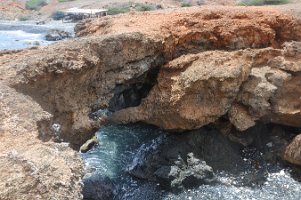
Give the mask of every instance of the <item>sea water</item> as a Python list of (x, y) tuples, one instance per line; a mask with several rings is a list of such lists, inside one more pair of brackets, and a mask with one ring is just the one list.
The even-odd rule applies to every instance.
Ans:
[(0, 30), (0, 50), (8, 50), (21, 49), (30, 47), (35, 46), (44, 46), (49, 44), (52, 42), (45, 41), (44, 36), (44, 34), (40, 33), (29, 33), (22, 30)]
[[(177, 194), (162, 190), (156, 183), (135, 179), (125, 172), (133, 162), (138, 162), (143, 159), (143, 152), (155, 149), (163, 142), (166, 135), (162, 130), (154, 127), (142, 124), (130, 125), (106, 125), (97, 132), (97, 136), (101, 143), (86, 153), (82, 154), (83, 159), (85, 160), (87, 169), (98, 172), (102, 175), (110, 178), (115, 185), (114, 199), (131, 200), (260, 200), (301, 200), (301, 185), (292, 174), (291, 169), (278, 164), (263, 163), (265, 168), (262, 178), (259, 175), (259, 180), (253, 180), (252, 175), (258, 173), (256, 169), (252, 168), (249, 164), (249, 158), (244, 158), (246, 164), (240, 168), (237, 173), (230, 173), (227, 171), (215, 171), (219, 183), (211, 185), (202, 185), (196, 188), (187, 190)], [(245, 183), (247, 179), (251, 180), (249, 185)]]
[(75, 23), (63, 23), (59, 21), (55, 21), (47, 22), (46, 24), (40, 25), (35, 24), (35, 22), (31, 21), (26, 22), (12, 21), (0, 21), (0, 50), (14, 50), (32, 47), (35, 46), (44, 46), (53, 43), (45, 40), (45, 36), (50, 29), (56, 29), (66, 31), (72, 34), (74, 29)]

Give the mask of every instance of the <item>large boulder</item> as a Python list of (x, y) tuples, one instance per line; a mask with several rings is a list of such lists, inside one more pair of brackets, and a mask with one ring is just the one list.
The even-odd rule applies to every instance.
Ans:
[(175, 189), (182, 188), (188, 188), (195, 187), (201, 184), (209, 184), (215, 182), (216, 180), (212, 167), (208, 166), (205, 161), (201, 161), (200, 159), (194, 157), (193, 153), (188, 153), (186, 161), (179, 157), (178, 161), (175, 162), (175, 165), (169, 166), (162, 166), (155, 171), (154, 174), (161, 185), (167, 188)]
[(171, 61), (162, 67), (157, 78), (158, 83), (154, 86), (147, 97), (143, 100), (139, 106), (127, 108), (113, 113), (113, 120), (126, 123), (140, 121), (156, 125), (165, 129), (178, 130), (196, 129), (208, 124), (214, 122), (223, 116), (227, 116), (231, 122), (238, 130), (242, 131), (254, 126), (256, 121), (263, 120), (290, 126), (301, 127), (300, 97), (301, 79), (300, 73), (301, 51), (301, 42), (293, 42), (291, 43), (285, 43), (283, 49), (276, 49), (268, 48), (256, 50), (250, 49), (230, 52), (222, 51), (209, 51), (197, 54), (191, 54), (185, 55)]
[(290, 162), (291, 163), (298, 165), (301, 165), (301, 134), (300, 134), (296, 136), (289, 145), (285, 148), (284, 155), (284, 159)]
[(71, 33), (61, 30), (56, 29), (52, 29), (50, 30), (49, 30), (45, 36), (45, 39), (48, 41), (56, 41), (66, 39), (71, 37)]

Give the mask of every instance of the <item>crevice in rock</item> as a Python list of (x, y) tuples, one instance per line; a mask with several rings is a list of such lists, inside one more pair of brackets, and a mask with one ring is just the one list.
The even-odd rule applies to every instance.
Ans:
[(148, 94), (152, 88), (156, 83), (156, 81), (160, 68), (160, 66), (156, 66), (136, 79), (123, 84), (117, 84), (114, 90), (114, 96), (110, 99), (108, 110), (112, 112), (114, 112), (125, 108), (139, 106), (143, 98), (147, 97)]

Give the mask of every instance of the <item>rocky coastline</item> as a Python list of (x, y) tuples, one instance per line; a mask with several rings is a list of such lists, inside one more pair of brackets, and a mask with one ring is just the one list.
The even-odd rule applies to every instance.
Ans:
[[(88, 20), (77, 25), (76, 29), (76, 38), (47, 46), (11, 52), (0, 53), (0, 137), (1, 141), (0, 154), (0, 180), (0, 199), (82, 199), (84, 165), (77, 151), (82, 144), (94, 135), (95, 131), (107, 122), (128, 123), (142, 122), (162, 128), (178, 136), (171, 140), (190, 141), (185, 134), (192, 135), (196, 142), (204, 139), (196, 133), (210, 127), (215, 127), (209, 137), (219, 138), (224, 137), (232, 143), (229, 148), (237, 144), (248, 145), (249, 141), (243, 138), (245, 133), (263, 124), (289, 127), (293, 129), (286, 142), (282, 142), (277, 152), (278, 158), (300, 166), (301, 149), (300, 136), (301, 118), (301, 21), (293, 16), (272, 8), (216, 7), (189, 8), (145, 13), (135, 13), (92, 20)], [(179, 189), (203, 181), (207, 183), (215, 181), (210, 166), (215, 164), (203, 162), (201, 152), (189, 152), (191, 146), (182, 146), (185, 151), (178, 164), (174, 164), (174, 155), (163, 155), (171, 148), (168, 144), (161, 146), (163, 154), (149, 156), (146, 162), (160, 164), (156, 166), (148, 165), (147, 171), (133, 170), (129, 173), (151, 180), (155, 179), (168, 187)], [(175, 178), (166, 176), (172, 168), (175, 173)], [(160, 158), (165, 156), (165, 160), (162, 165)]]

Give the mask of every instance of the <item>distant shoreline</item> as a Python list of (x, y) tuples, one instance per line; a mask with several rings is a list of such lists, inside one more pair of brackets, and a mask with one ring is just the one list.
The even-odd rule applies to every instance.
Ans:
[(0, 23), (0, 51), (7, 50), (16, 50), (33, 47), (38, 46), (45, 46), (54, 42), (45, 41), (45, 36), (48, 32), (48, 31), (52, 29), (56, 29), (68, 32), (74, 35), (74, 29), (75, 23), (63, 23), (60, 21), (48, 21), (44, 24), (40, 25), (36, 25), (36, 21), (25, 21), (27, 22), (19, 21), (12, 21), (2, 20)]

